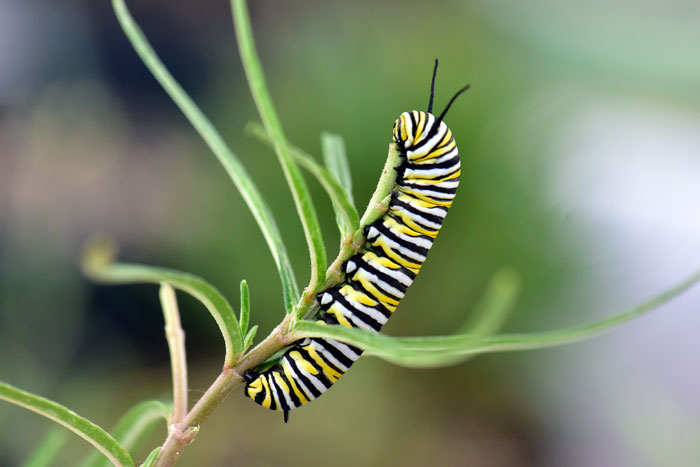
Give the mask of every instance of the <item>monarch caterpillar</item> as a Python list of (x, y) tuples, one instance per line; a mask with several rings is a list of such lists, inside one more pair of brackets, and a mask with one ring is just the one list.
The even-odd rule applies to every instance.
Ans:
[[(414, 111), (402, 113), (393, 125), (393, 139), (401, 155), (395, 184), (386, 213), (363, 230), (366, 240), (363, 251), (347, 260), (344, 266), (345, 281), (318, 293), (317, 297), (321, 310), (316, 319), (325, 323), (365, 329), (378, 332), (390, 317), (418, 273), (452, 203), (460, 178), (460, 160), (453, 136), (443, 119), (455, 99), (470, 86), (463, 87), (451, 99), (439, 117), (432, 114), (435, 80), (438, 63), (436, 59), (432, 78), (428, 112)], [(282, 356), (277, 364), (260, 373), (247, 371), (245, 394), (261, 406), (274, 410), (283, 410), (286, 423), (289, 411), (322, 395), (361, 355), (363, 350), (335, 340), (320, 338), (306, 338), (295, 342)]]

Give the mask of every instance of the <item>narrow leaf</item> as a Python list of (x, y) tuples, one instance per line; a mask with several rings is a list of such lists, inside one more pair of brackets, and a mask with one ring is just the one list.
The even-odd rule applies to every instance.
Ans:
[(64, 426), (91, 444), (107, 457), (114, 466), (133, 466), (133, 462), (129, 454), (119, 443), (100, 427), (63, 406), (55, 402), (19, 389), (6, 383), (0, 382), (0, 399), (32, 411)]
[(160, 451), (161, 447), (159, 446), (154, 449), (148, 456), (144, 462), (140, 467), (151, 467), (154, 465)]
[(351, 174), (347, 157), (345, 145), (342, 137), (336, 134), (324, 132), (321, 134), (322, 150), (324, 164), (333, 175), (343, 188), (350, 202), (353, 203), (352, 186)]
[(256, 50), (247, 7), (245, 0), (231, 0), (231, 5), (238, 47), (251, 92), (264, 126), (271, 139), (291, 192), (300, 219), (302, 224), (310, 255), (311, 269), (311, 276), (308, 290), (313, 294), (317, 286), (325, 280), (326, 258), (325, 248), (316, 212), (305, 182), (297, 166), (289, 153), (285, 136), (268, 90), (260, 61)]
[(373, 355), (399, 365), (410, 367), (440, 367), (458, 363), (476, 354), (537, 349), (569, 344), (589, 339), (619, 326), (645, 314), (684, 292), (700, 280), (700, 271), (675, 286), (665, 291), (643, 304), (609, 318), (589, 324), (551, 331), (526, 334), (507, 334), (495, 336), (484, 336), (469, 334), (446, 336), (395, 338), (359, 329), (328, 325), (319, 322), (299, 321), (289, 337), (294, 340), (305, 337), (320, 337), (336, 339), (364, 349), (369, 355)]
[(112, 0), (113, 7), (122, 29), (143, 62), (207, 144), (224, 168), (243, 198), (261, 230), (275, 261), (282, 283), (285, 308), (290, 310), (299, 297), (296, 281), (280, 232), (270, 210), (264, 201), (258, 189), (239, 160), (226, 144), (221, 136), (195, 103), (175, 80), (160, 60), (143, 33), (131, 16), (123, 0)]
[(256, 334), (258, 327), (257, 325), (254, 325), (249, 331), (246, 335), (244, 339), (244, 348), (247, 349), (250, 347)]
[(41, 443), (35, 450), (28, 459), (23, 462), (22, 467), (49, 467), (54, 464), (54, 459), (67, 440), (67, 433), (63, 427), (55, 427), (50, 430)]
[[(359, 216), (355, 208), (351, 197), (344, 187), (332, 173), (325, 167), (319, 164), (314, 158), (295, 146), (289, 145), (290, 152), (296, 162), (316, 179), (326, 192), (331, 200), (332, 204), (337, 216), (339, 216), (343, 223), (348, 226), (345, 231), (341, 226), (341, 233), (346, 234), (356, 231), (359, 227)], [(252, 122), (246, 125), (246, 130), (261, 141), (271, 146), (272, 142), (263, 126), (254, 122)]]
[(86, 247), (83, 259), (83, 269), (86, 276), (97, 282), (107, 284), (160, 283), (165, 282), (191, 295), (203, 304), (215, 320), (223, 336), (226, 348), (226, 365), (232, 365), (237, 354), (242, 351), (243, 339), (237, 318), (230, 305), (217, 289), (204, 280), (194, 275), (170, 269), (133, 264), (121, 263), (112, 263), (112, 258), (114, 253), (113, 246), (103, 239), (93, 239)]
[[(131, 452), (135, 452), (152, 431), (159, 422), (164, 422), (164, 426), (167, 428), (170, 412), (170, 408), (165, 404), (156, 400), (148, 400), (137, 404), (124, 414), (112, 431), (112, 435), (126, 449)], [(107, 467), (108, 465), (104, 459), (91, 455), (82, 463), (82, 467)]]
[[(339, 135), (325, 132), (321, 134), (321, 144), (324, 163), (327, 168), (342, 187), (350, 204), (354, 204), (352, 193), (352, 181), (343, 138)], [(336, 219), (341, 235), (352, 232), (357, 229), (357, 226), (344, 227), (348, 223), (343, 220), (342, 214), (336, 207)]]
[(240, 284), (240, 320), (241, 334), (246, 335), (248, 328), (249, 322), (250, 308), (250, 304), (249, 289), (246, 281), (244, 279)]

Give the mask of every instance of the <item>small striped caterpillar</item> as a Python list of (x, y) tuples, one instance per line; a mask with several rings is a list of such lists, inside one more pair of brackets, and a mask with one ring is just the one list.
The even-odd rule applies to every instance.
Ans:
[[(402, 113), (393, 125), (393, 140), (400, 153), (401, 164), (395, 168), (397, 176), (386, 214), (363, 229), (366, 240), (363, 250), (344, 263), (345, 278), (343, 282), (318, 293), (317, 297), (321, 310), (315, 319), (330, 324), (379, 331), (394, 311), (418, 273), (438, 233), (459, 184), (460, 160), (454, 138), (443, 119), (455, 99), (470, 86), (464, 87), (455, 94), (439, 117), (432, 114), (435, 80), (438, 63), (436, 59), (432, 79), (428, 112), (414, 111)], [(262, 407), (283, 411), (286, 423), (290, 410), (318, 397), (334, 384), (362, 354), (361, 349), (335, 340), (322, 338), (306, 338), (296, 342), (285, 352), (276, 365), (260, 373), (250, 371), (245, 374), (247, 383), (244, 393)]]

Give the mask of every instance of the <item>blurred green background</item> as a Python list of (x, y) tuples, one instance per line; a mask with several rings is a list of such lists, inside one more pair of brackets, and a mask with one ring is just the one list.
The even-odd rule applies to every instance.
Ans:
[[(290, 141), (318, 156), (320, 130), (345, 137), (359, 210), (364, 209), (384, 163), (392, 125), (399, 112), (426, 107), (433, 59), (440, 58), (435, 108), (442, 109), (453, 92), (468, 82), (473, 88), (456, 102), (447, 118), (463, 157), (463, 175), (458, 197), (428, 262), (385, 332), (394, 335), (447, 334), (464, 322), (491, 275), (502, 266), (513, 266), (523, 278), (523, 292), (507, 330), (521, 333), (588, 322), (639, 303), (700, 267), (700, 5), (697, 1), (530, 1), (261, 1), (250, 2), (253, 25), (270, 90)], [(216, 160), (145, 69), (122, 34), (107, 1), (3, 0), (0, 4), (0, 379), (63, 403), (102, 426), (111, 427), (125, 410), (144, 398), (169, 397), (169, 369), (156, 286), (98, 287), (82, 279), (77, 264), (83, 242), (94, 232), (106, 232), (118, 242), (122, 260), (179, 268), (206, 277), (236, 304), (241, 278), (251, 286), (252, 316), (262, 338), (283, 316), (280, 288), (273, 261), (251, 215)], [(700, 312), (700, 291), (693, 290), (653, 314), (596, 340), (561, 349), (487, 356), (453, 368), (412, 371), (366, 357), (321, 400), (292, 413), (289, 425), (234, 392), (204, 426), (196, 442), (183, 453), (182, 466), (260, 465), (683, 466), (700, 465)], [(168, 67), (215, 123), (257, 182), (277, 218), (301, 284), (307, 283), (309, 266), (301, 228), (275, 156), (242, 130), (256, 115), (237, 54), (228, 2), (151, 1), (130, 3), (131, 10)], [(187, 336), (191, 400), (200, 396), (221, 368), (223, 348), (216, 326), (195, 300), (179, 297)], [(48, 420), (0, 403), (0, 466), (16, 466), (51, 427)], [(337, 231), (329, 201), (315, 182), (308, 178), (332, 259), (337, 249)], [(76, 437), (67, 446), (57, 465), (70, 465), (90, 448)]]

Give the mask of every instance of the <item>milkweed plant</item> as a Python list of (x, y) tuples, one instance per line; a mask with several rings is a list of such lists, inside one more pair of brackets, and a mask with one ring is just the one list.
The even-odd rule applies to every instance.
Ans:
[[(109, 432), (56, 402), (0, 382), (0, 398), (48, 418), (86, 440), (96, 449), (80, 466), (135, 466), (132, 452), (138, 440), (149, 434), (162, 419), (169, 429), (163, 443), (153, 449), (140, 466), (173, 466), (185, 447), (194, 441), (203, 423), (232, 390), (245, 383), (244, 373), (255, 368), (292, 343), (306, 337), (328, 338), (352, 345), (371, 355), (405, 367), (432, 368), (458, 364), (482, 353), (538, 349), (568, 344), (591, 338), (641, 316), (685, 291), (700, 280), (700, 271), (637, 307), (593, 323), (551, 331), (523, 334), (497, 334), (515, 303), (519, 287), (518, 275), (508, 268), (495, 273), (467, 323), (453, 335), (422, 337), (389, 337), (375, 332), (306, 320), (317, 310), (316, 294), (342, 282), (341, 266), (364, 246), (363, 228), (385, 214), (394, 185), (400, 155), (394, 144), (390, 145), (385, 166), (375, 191), (361, 218), (351, 196), (351, 179), (342, 138), (333, 134), (322, 133), (323, 164), (288, 142), (270, 98), (254, 42), (245, 0), (231, 0), (235, 32), (243, 66), (262, 124), (253, 123), (247, 127), (248, 132), (274, 149), (292, 195), (308, 246), (311, 269), (309, 283), (300, 293), (279, 229), (257, 185), (211, 123), (166, 69), (129, 13), (123, 0), (112, 0), (118, 21), (140, 58), (194, 127), (223, 166), (253, 215), (273, 257), (280, 278), (285, 316), (269, 335), (253, 347), (257, 326), (252, 326), (248, 285), (245, 280), (241, 282), (239, 312), (207, 281), (192, 274), (164, 268), (114, 262), (114, 247), (106, 238), (94, 238), (86, 247), (83, 262), (84, 273), (92, 280), (105, 284), (153, 283), (158, 285), (172, 369), (172, 403), (150, 400), (135, 404)], [(175, 290), (189, 294), (202, 303), (218, 326), (225, 344), (225, 352), (222, 371), (195, 404), (189, 405), (186, 355)], [(316, 212), (301, 172), (302, 167), (320, 183), (332, 202), (340, 235), (339, 253), (329, 266)], [(26, 460), (25, 465), (34, 467), (49, 466), (65, 442), (65, 429), (59, 428), (51, 431)]]

